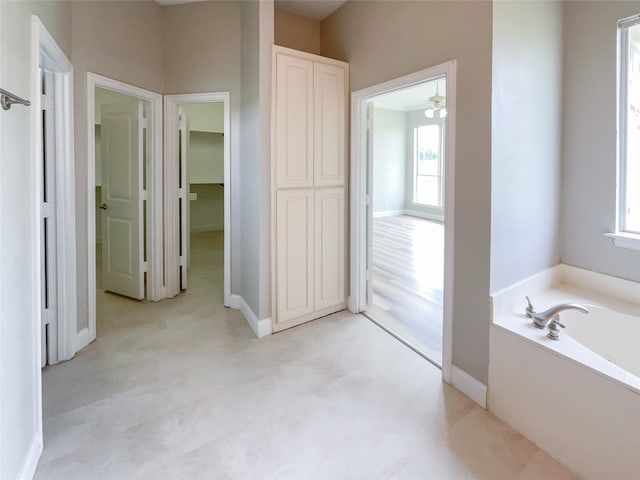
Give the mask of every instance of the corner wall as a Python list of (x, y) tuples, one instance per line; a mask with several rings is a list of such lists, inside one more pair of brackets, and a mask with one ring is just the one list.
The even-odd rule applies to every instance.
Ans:
[(491, 200), (491, 291), (495, 292), (557, 264), (560, 259), (560, 217), (562, 84), (562, 5), (558, 2), (536, 2), (503, 1), (493, 3), (493, 60)]
[(457, 94), (455, 234), (454, 282), (453, 293), (454, 298), (453, 349), (453, 363), (483, 383), (487, 384), (489, 349), (489, 267), (491, 199), (491, 73), (492, 3), (487, 1), (436, 1), (422, 2), (400, 1), (350, 1), (321, 23), (321, 49), (323, 55), (350, 62), (351, 91), (358, 90), (457, 58)]
[[(34, 106), (28, 107), (17, 105), (6, 111), (0, 109), (0, 266), (0, 377), (0, 479), (29, 478), (33, 475), (42, 447), (41, 386), (39, 307), (41, 295), (38, 272), (40, 261), (37, 250), (39, 230), (36, 225), (39, 191), (36, 181), (36, 167), (32, 161), (31, 118)], [(69, 59), (71, 42), (71, 6), (65, 2), (1, 2), (0, 3), (0, 87), (32, 101), (31, 54), (32, 13), (37, 15)]]
[(564, 70), (564, 121), (563, 152), (562, 259), (563, 263), (638, 282), (640, 281), (640, 252), (614, 246), (611, 240), (602, 234), (615, 231), (617, 138), (616, 128), (617, 76), (617, 20), (640, 13), (640, 1), (608, 1), (604, 2), (563, 2), (565, 55)]
[(281, 46), (319, 55), (321, 50), (320, 45), (320, 22), (316, 20), (302, 16), (296, 14), (283, 9), (276, 8), (274, 12), (274, 30), (275, 44)]

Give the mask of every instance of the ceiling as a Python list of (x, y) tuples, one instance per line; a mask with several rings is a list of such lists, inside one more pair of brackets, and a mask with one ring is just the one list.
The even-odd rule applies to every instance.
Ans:
[(426, 108), (430, 106), (428, 98), (436, 93), (436, 82), (439, 94), (446, 97), (446, 81), (444, 77), (425, 82), (409, 87), (374, 97), (373, 102), (375, 106), (390, 109), (404, 111), (411, 111)]
[[(275, 0), (275, 7), (279, 8), (310, 18), (320, 21), (326, 18), (339, 8), (346, 3), (347, 0)], [(182, 4), (199, 2), (205, 0), (154, 0), (159, 4), (165, 6)]]

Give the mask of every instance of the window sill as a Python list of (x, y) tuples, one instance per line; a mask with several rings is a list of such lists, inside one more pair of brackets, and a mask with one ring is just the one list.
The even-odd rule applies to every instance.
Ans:
[(640, 235), (622, 232), (615, 233), (604, 233), (605, 237), (611, 238), (615, 246), (629, 249), (633, 250), (640, 251)]

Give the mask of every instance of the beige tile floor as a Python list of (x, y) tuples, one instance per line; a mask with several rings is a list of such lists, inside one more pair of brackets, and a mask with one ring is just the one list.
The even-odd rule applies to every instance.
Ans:
[(154, 304), (133, 301), (102, 293), (98, 308), (98, 339), (69, 362), (45, 369), (43, 377), (45, 447), (35, 479), (311, 479), (481, 479), (558, 480), (578, 478), (509, 427), (441, 381), (440, 371), (363, 317), (343, 312), (258, 340), (237, 311), (221, 307), (221, 248), (219, 238), (211, 234), (195, 239), (190, 291), (177, 298)]

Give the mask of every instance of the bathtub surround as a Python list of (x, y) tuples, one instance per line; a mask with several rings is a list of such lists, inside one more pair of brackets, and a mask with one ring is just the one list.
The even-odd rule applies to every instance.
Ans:
[[(573, 470), (588, 479), (634, 479), (640, 477), (640, 460), (637, 454), (640, 449), (640, 378), (607, 360), (570, 336), (571, 332), (587, 321), (570, 312), (560, 313), (560, 322), (566, 317), (567, 331), (561, 332), (559, 341), (548, 340), (545, 330), (536, 329), (524, 314), (526, 303), (523, 295), (529, 295), (535, 307), (541, 310), (556, 304), (570, 301), (587, 305), (591, 310), (590, 317), (600, 315), (600, 319), (588, 318), (590, 322), (599, 321), (602, 331), (599, 335), (607, 348), (599, 349), (598, 338), (590, 339), (591, 347), (606, 355), (612, 343), (603, 337), (615, 338), (616, 333), (629, 338), (634, 330), (625, 334), (622, 325), (614, 325), (614, 317), (640, 322), (640, 284), (564, 265), (559, 265), (493, 295), (488, 398), (489, 410)], [(588, 449), (582, 439), (588, 439)]]

